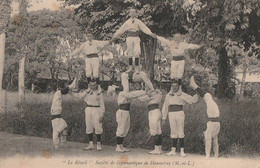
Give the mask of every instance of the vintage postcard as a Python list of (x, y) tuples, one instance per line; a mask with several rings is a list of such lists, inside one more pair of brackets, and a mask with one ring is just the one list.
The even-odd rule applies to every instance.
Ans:
[(108, 167), (123, 168), (149, 168), (158, 167), (169, 168), (173, 167), (180, 168), (260, 168), (260, 112), (260, 43), (259, 39), (260, 2), (256, 0), (243, 1), (239, 0), (152, 0), (1, 0), (0, 5), (0, 123), (0, 168), (89, 168), (104, 168)]

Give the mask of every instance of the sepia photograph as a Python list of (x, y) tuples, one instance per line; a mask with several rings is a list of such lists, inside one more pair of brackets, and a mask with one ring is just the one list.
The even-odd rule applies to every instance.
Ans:
[(143, 168), (256, 168), (260, 168), (260, 0), (255, 0), (0, 0), (0, 168)]

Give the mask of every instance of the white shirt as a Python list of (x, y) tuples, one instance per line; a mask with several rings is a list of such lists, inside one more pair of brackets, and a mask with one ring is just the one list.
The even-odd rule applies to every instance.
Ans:
[(91, 41), (87, 41), (82, 44), (81, 44), (80, 48), (77, 49), (71, 54), (74, 55), (81, 53), (83, 57), (84, 57), (90, 54), (97, 54), (99, 53), (101, 48), (110, 43), (108, 42), (110, 41), (103, 41), (93, 40), (90, 42)]
[(91, 90), (89, 91), (85, 90), (85, 91), (78, 93), (73, 93), (73, 96), (81, 98), (84, 98), (84, 100), (86, 103), (86, 104), (94, 106), (100, 106), (101, 111), (104, 115), (105, 111), (104, 98), (102, 93), (101, 93), (97, 90), (93, 91)]
[(168, 112), (168, 107), (171, 105), (184, 105), (188, 103), (188, 104), (192, 104), (197, 102), (199, 98), (197, 94), (193, 96), (187, 94), (179, 90), (178, 92), (173, 95), (170, 95), (169, 92), (166, 96), (162, 110), (162, 118), (164, 121), (167, 117), (169, 110)]
[(55, 92), (52, 103), (51, 110), (51, 115), (57, 115), (61, 114), (62, 110), (61, 102), (62, 104), (61, 91), (59, 90)]
[(182, 56), (184, 54), (185, 50), (190, 49), (197, 49), (201, 47), (199, 45), (183, 42), (177, 43), (176, 41), (172, 40), (171, 41), (159, 36), (157, 36), (158, 40), (160, 40), (160, 42), (164, 45), (168, 46), (172, 56)]
[(220, 114), (218, 106), (213, 99), (210, 93), (206, 93), (203, 98), (205, 100), (207, 108), (207, 114), (209, 118), (214, 118), (219, 117)]
[(151, 35), (153, 34), (149, 28), (140, 20), (136, 18), (131, 18), (127, 20), (115, 33), (113, 38), (115, 38), (123, 34), (123, 33), (127, 31), (131, 31), (135, 32), (140, 30), (146, 34)]

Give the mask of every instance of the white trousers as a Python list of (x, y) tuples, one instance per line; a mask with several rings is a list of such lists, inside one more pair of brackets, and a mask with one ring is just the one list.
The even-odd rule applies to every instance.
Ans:
[(172, 60), (171, 63), (171, 79), (182, 79), (183, 77), (184, 71), (185, 61), (183, 60), (175, 61), (177, 60)]
[(86, 129), (86, 133), (89, 134), (93, 133), (95, 128), (95, 134), (102, 134), (103, 132), (102, 123), (100, 123), (101, 112), (100, 108), (96, 107), (86, 107), (85, 110), (85, 115)]
[(116, 114), (116, 121), (118, 125), (117, 127), (116, 136), (119, 137), (125, 137), (128, 133), (130, 126), (130, 116), (129, 111), (127, 111), (119, 109)]
[[(138, 73), (135, 72), (133, 75), (133, 81), (138, 82), (144, 82), (146, 86), (150, 88), (152, 90), (154, 90), (152, 83), (149, 78), (148, 78), (146, 73), (142, 71), (141, 71)], [(128, 82), (129, 77), (127, 73), (125, 73), (125, 72), (121, 74), (121, 82), (124, 89), (124, 90), (129, 91), (129, 80)]]
[(66, 121), (61, 118), (58, 118), (51, 120), (53, 131), (53, 143), (56, 148), (59, 144), (61, 139), (61, 142), (63, 142), (62, 139), (63, 141), (62, 137), (60, 140), (59, 135), (67, 126), (67, 125)]
[(169, 120), (171, 131), (171, 138), (184, 138), (184, 124), (185, 116), (183, 111), (179, 111), (177, 112), (169, 112)]
[(99, 59), (98, 57), (94, 57), (92, 58), (85, 58), (85, 67), (86, 77), (91, 78), (89, 77), (98, 78), (99, 76), (99, 67), (100, 67), (99, 63)]
[(156, 109), (149, 111), (148, 117), (149, 121), (150, 134), (153, 136), (158, 134), (158, 135), (162, 133), (161, 126), (161, 111), (159, 109)]
[(207, 122), (207, 128), (205, 132), (204, 131), (205, 143), (205, 150), (206, 156), (210, 156), (211, 149), (212, 145), (212, 140), (213, 142), (213, 150), (216, 157), (218, 157), (219, 150), (218, 139), (218, 135), (220, 131), (220, 122), (214, 122), (211, 121)]
[(141, 53), (140, 42), (140, 38), (138, 37), (127, 37), (126, 40), (127, 50), (127, 54), (129, 58), (133, 57), (135, 58), (139, 58)]

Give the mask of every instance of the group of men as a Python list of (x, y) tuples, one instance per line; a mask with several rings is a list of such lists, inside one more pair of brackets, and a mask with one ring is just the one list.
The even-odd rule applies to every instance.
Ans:
[[(137, 9), (130, 9), (129, 13), (130, 17), (116, 32), (110, 41), (95, 41), (91, 35), (87, 35), (87, 42), (84, 43), (71, 54), (76, 55), (81, 54), (85, 59), (88, 88), (82, 92), (78, 93), (73, 92), (76, 84), (76, 79), (67, 87), (60, 89), (55, 93), (51, 109), (53, 132), (53, 138), (54, 146), (57, 150), (66, 141), (66, 129), (67, 125), (60, 115), (62, 110), (61, 105), (61, 95), (66, 94), (70, 91), (74, 97), (84, 98), (86, 105), (85, 113), (86, 127), (86, 131), (89, 141), (89, 145), (84, 149), (89, 150), (94, 149), (93, 138), (94, 130), (97, 137), (97, 150), (102, 150), (101, 143), (101, 135), (103, 131), (102, 122), (105, 111), (104, 100), (102, 90), (100, 86), (99, 75), (99, 62), (98, 53), (101, 48), (112, 43), (114, 39), (126, 32), (127, 34), (126, 41), (129, 60), (129, 67), (121, 76), (121, 83), (123, 88), (118, 95), (118, 104), (119, 108), (116, 113), (116, 120), (117, 124), (116, 137), (117, 144), (116, 149), (117, 152), (126, 152), (130, 151), (123, 146), (123, 141), (127, 134), (130, 126), (130, 103), (135, 98), (148, 103), (150, 133), (154, 140), (155, 149), (148, 153), (153, 154), (161, 154), (162, 136), (162, 132), (161, 125), (164, 124), (168, 115), (171, 130), (172, 146), (171, 150), (167, 155), (176, 155), (177, 142), (179, 141), (180, 145), (180, 155), (185, 157), (184, 148), (184, 120), (185, 116), (183, 110), (183, 105), (196, 103), (200, 96), (205, 100), (207, 107), (207, 112), (209, 119), (205, 133), (206, 151), (206, 156), (210, 157), (211, 143), (213, 138), (215, 155), (218, 156), (218, 143), (217, 136), (220, 130), (219, 117), (219, 110), (210, 93), (204, 92), (196, 83), (193, 76), (190, 80), (190, 87), (196, 91), (197, 95), (191, 96), (183, 92), (181, 88), (184, 69), (184, 51), (187, 49), (195, 49), (201, 46), (184, 42), (170, 41), (151, 32), (149, 28), (140, 20), (136, 18)], [(172, 82), (170, 91), (166, 96), (162, 110), (159, 107), (163, 97), (156, 81), (150, 81), (146, 74), (141, 70), (139, 61), (141, 52), (140, 45), (139, 30), (157, 39), (170, 48), (173, 58), (171, 65), (171, 74)], [(146, 89), (141, 89), (140, 83), (144, 83)], [(108, 90), (110, 93), (116, 86), (112, 86)]]

